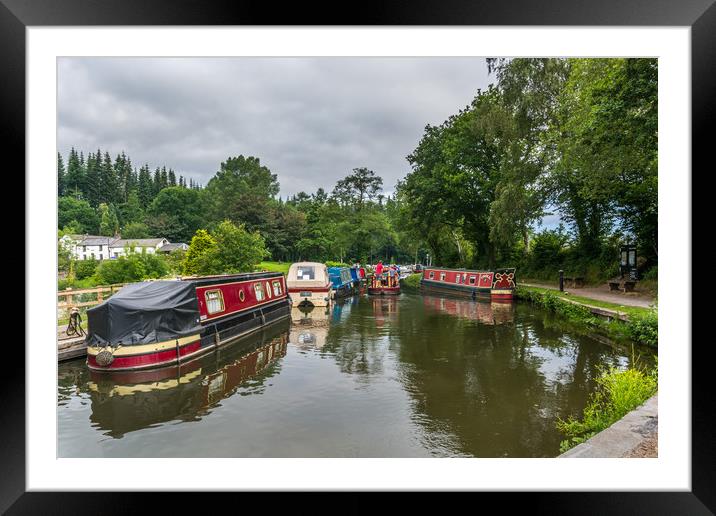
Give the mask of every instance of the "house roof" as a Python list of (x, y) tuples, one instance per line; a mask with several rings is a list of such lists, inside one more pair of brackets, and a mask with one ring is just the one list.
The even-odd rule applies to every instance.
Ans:
[(182, 249), (189, 246), (185, 243), (168, 243), (163, 246), (159, 249), (163, 252), (171, 252), (178, 249)]
[(84, 246), (92, 246), (111, 245), (116, 239), (113, 237), (100, 236), (90, 235), (85, 235), (83, 239), (79, 241), (77, 245)]
[(156, 247), (159, 243), (167, 241), (165, 238), (151, 238), (147, 239), (116, 239), (111, 243), (110, 247), (115, 248), (122, 248), (128, 245), (131, 247)]

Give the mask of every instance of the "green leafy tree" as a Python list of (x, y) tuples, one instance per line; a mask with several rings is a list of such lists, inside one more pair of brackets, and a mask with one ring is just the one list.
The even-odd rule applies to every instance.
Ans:
[(113, 205), (108, 205), (105, 203), (101, 203), (98, 208), (100, 219), (100, 235), (105, 236), (114, 236), (119, 234), (119, 222)]
[(58, 227), (64, 227), (70, 224), (76, 224), (76, 228), (81, 230), (78, 233), (96, 234), (99, 229), (99, 218), (96, 211), (90, 205), (87, 201), (66, 196), (58, 198)]
[(163, 188), (147, 209), (147, 224), (152, 232), (158, 236), (162, 236), (172, 241), (187, 241), (203, 224), (203, 213), (200, 195), (200, 191), (187, 189), (177, 186)]
[(214, 274), (248, 272), (255, 270), (259, 263), (269, 255), (263, 237), (257, 232), (247, 232), (243, 225), (236, 226), (230, 220), (224, 220), (212, 232), (212, 236), (216, 244), (207, 251), (201, 261), (202, 265), (201, 274)]
[(131, 222), (122, 229), (121, 234), (123, 239), (136, 239), (151, 238), (151, 234), (149, 229), (147, 225), (141, 222)]
[(382, 189), (383, 181), (381, 177), (377, 176), (375, 172), (364, 167), (353, 169), (353, 173), (338, 181), (335, 186), (333, 192), (333, 197), (337, 199), (342, 205), (350, 205), (358, 210), (362, 210), (365, 202), (374, 199)]
[(279, 193), (279, 184), (276, 176), (266, 167), (261, 164), (259, 158), (239, 156), (231, 157), (221, 164), (220, 169), (205, 187), (203, 197), (208, 220), (212, 222), (219, 222), (228, 219), (237, 224), (244, 224), (249, 231), (265, 229), (269, 222), (270, 210), (270, 201)]
[(210, 233), (203, 229), (199, 229), (192, 238), (182, 266), (183, 274), (188, 275), (194, 275), (203, 274), (205, 258), (205, 255), (209, 254), (217, 245), (216, 241)]

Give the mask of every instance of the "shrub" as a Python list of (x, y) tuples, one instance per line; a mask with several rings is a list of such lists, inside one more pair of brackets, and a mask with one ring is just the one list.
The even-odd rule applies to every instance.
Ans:
[(620, 370), (612, 366), (609, 370), (603, 371), (601, 375), (597, 380), (597, 389), (592, 395), (584, 410), (582, 419), (578, 420), (571, 417), (566, 420), (558, 419), (557, 428), (569, 437), (560, 444), (560, 452), (564, 452), (610, 426), (629, 412), (643, 403), (656, 392), (658, 387), (657, 368), (655, 367), (648, 373), (635, 368)]
[(635, 315), (631, 316), (627, 324), (627, 334), (635, 341), (649, 345), (654, 347), (658, 347), (658, 314), (656, 310), (652, 310), (644, 315)]
[(87, 278), (91, 276), (96, 272), (98, 265), (98, 260), (88, 259), (90, 260), (79, 260), (75, 261), (74, 268), (76, 279), (81, 280)]
[(326, 261), (325, 264), (328, 267), (350, 267), (350, 265), (346, 263), (342, 262), (334, 261)]
[(168, 273), (168, 268), (163, 258), (155, 254), (143, 252), (139, 253), (130, 252), (125, 256), (121, 256), (116, 259), (102, 261), (98, 267), (96, 273), (97, 280), (102, 284), (128, 283), (163, 277)]

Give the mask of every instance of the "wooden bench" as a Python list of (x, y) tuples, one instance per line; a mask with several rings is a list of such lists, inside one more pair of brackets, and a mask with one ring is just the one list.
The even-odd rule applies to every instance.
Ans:
[(610, 288), (610, 291), (614, 291), (633, 292), (637, 281), (631, 280), (616, 280), (614, 281), (609, 281), (608, 284)]
[(564, 277), (565, 281), (569, 284), (571, 284), (571, 287), (576, 288), (580, 288), (584, 287), (584, 277)]

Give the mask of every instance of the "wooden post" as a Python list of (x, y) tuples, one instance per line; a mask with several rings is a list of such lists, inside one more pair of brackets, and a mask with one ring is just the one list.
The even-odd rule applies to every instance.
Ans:
[(563, 270), (559, 270), (559, 288), (560, 292), (563, 292), (564, 290), (564, 272)]

